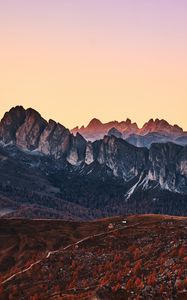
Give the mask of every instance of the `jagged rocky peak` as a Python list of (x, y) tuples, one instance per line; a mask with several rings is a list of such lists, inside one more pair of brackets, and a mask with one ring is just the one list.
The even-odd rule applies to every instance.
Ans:
[(77, 154), (77, 161), (83, 160), (85, 155), (86, 147), (86, 142), (84, 138), (77, 132), (76, 136), (71, 135), (70, 131), (62, 125), (50, 119), (48, 122), (42, 118), (38, 112), (31, 108), (25, 110), (22, 106), (17, 106), (6, 113), (1, 121), (0, 126), (0, 141), (6, 143), (12, 142), (22, 149), (31, 150), (36, 150), (46, 155), (51, 155), (57, 159), (63, 156), (67, 157), (68, 155), (72, 157), (75, 156), (75, 151)]
[(121, 132), (123, 132), (124, 136), (128, 136), (130, 134), (134, 134), (139, 132), (139, 129), (137, 123), (133, 122), (133, 124), (131, 120), (127, 118), (125, 122), (123, 122), (121, 128)]
[(127, 125), (133, 124), (132, 123), (131, 119), (127, 118), (125, 122)]
[(144, 135), (149, 133), (151, 132), (155, 132), (168, 134), (170, 135), (181, 134), (183, 133), (183, 129), (177, 125), (175, 124), (174, 126), (170, 125), (167, 121), (163, 119), (157, 119), (159, 118), (155, 119), (156, 120), (151, 119), (146, 123), (145, 123), (140, 131), (140, 133)]
[(113, 135), (114, 136), (118, 138), (122, 138), (122, 134), (119, 130), (114, 127), (113, 127), (108, 131), (108, 135), (111, 136)]
[(103, 124), (99, 119), (95, 118), (93, 118), (89, 123), (87, 127), (89, 129), (93, 129), (94, 130), (100, 128)]
[(16, 144), (20, 147), (24, 149), (33, 150), (37, 148), (41, 134), (47, 125), (47, 121), (43, 119), (39, 113), (33, 109), (31, 108), (30, 108), (26, 110), (26, 116), (24, 122), (18, 129), (16, 133)]
[(87, 142), (86, 141), (78, 132), (76, 135), (76, 136), (71, 135), (70, 140), (70, 144), (68, 153), (67, 158), (68, 162), (73, 165), (75, 165), (83, 161), (85, 161), (86, 147)]
[(24, 123), (26, 117), (26, 113), (25, 109), (21, 106), (18, 106), (11, 108), (9, 112), (6, 112), (0, 123), (0, 140), (4, 142), (6, 144), (11, 142), (15, 142), (16, 138), (16, 132), (19, 127)]
[[(170, 125), (166, 120), (162, 119), (151, 119), (144, 124), (142, 128), (139, 128), (136, 122), (132, 122), (128, 117), (126, 120), (118, 122), (117, 120), (104, 123), (94, 117), (86, 127), (82, 126), (83, 127), (76, 127), (70, 131), (74, 134), (78, 132), (83, 135), (86, 140), (91, 141), (99, 140), (104, 138), (104, 135), (109, 134), (109, 135), (113, 134), (119, 138), (119, 132), (123, 133), (122, 134), (122, 139), (128, 139), (132, 134), (140, 136), (144, 136), (155, 133), (160, 134), (160, 143), (165, 139), (169, 141), (173, 141), (181, 136), (187, 136), (187, 132), (184, 132), (182, 128), (177, 125)], [(148, 141), (140, 141), (140, 146), (148, 145), (152, 144), (148, 136)], [(186, 140), (180, 142), (180, 139), (177, 143), (185, 143), (186, 145)], [(152, 141), (154, 142), (154, 137)], [(157, 142), (156, 138), (155, 142)]]
[(55, 157), (56, 158), (60, 158), (63, 154), (67, 152), (69, 148), (70, 136), (71, 135), (69, 130), (59, 123), (57, 123), (53, 120), (49, 120), (49, 122), (43, 131), (40, 137), (38, 148), (39, 151), (47, 155), (51, 155)]
[(74, 127), (72, 130), (71, 128), (71, 133), (76, 134), (79, 130), (79, 126)]
[(125, 122), (128, 124), (131, 124), (132, 123), (131, 119), (127, 118)]

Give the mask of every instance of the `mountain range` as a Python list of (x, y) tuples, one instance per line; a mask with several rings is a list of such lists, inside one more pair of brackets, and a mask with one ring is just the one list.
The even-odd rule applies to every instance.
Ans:
[(145, 147), (150, 148), (150, 145), (155, 142), (172, 142), (183, 145), (187, 144), (187, 132), (183, 131), (183, 129), (177, 125), (171, 125), (166, 121), (162, 119), (151, 119), (144, 124), (142, 128), (139, 128), (137, 124), (132, 122), (131, 120), (127, 118), (126, 121), (122, 121), (120, 122), (116, 121), (112, 121), (107, 123), (103, 123), (99, 120), (94, 118), (90, 122), (86, 127), (76, 127), (70, 131), (75, 134), (80, 133), (83, 137), (89, 141), (94, 141), (102, 138), (106, 135), (113, 135), (119, 138), (121, 138), (136, 146), (141, 147)]
[[(112, 122), (105, 124), (94, 118), (86, 128), (69, 130), (59, 123), (52, 120), (47, 121), (36, 111), (30, 108), (25, 110), (21, 105), (12, 108), (5, 114), (0, 123), (0, 213), (2, 217), (20, 217), (43, 218), (90, 219), (99, 217), (123, 214), (140, 213), (160, 213), (180, 215), (187, 215), (187, 156), (186, 133), (177, 125), (173, 126), (163, 120), (150, 120), (140, 129), (128, 119), (123, 122)], [(89, 133), (92, 139), (87, 138)]]

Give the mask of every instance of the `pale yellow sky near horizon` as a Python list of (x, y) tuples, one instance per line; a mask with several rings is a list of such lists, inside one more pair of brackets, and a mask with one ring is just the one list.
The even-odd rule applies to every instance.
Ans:
[(114, 120), (120, 121), (129, 118), (140, 126), (151, 118), (163, 118), (172, 124), (177, 124), (187, 130), (187, 34), (186, 3), (181, 0), (177, 3), (166, 0), (164, 5), (161, 0), (148, 2), (144, 0), (140, 2), (127, 0), (105, 1), (101, 2), (97, 0), (91, 2), (82, 0), (60, 1), (35, 1), (12, 0), (0, 2), (0, 38), (1, 42), (0, 57), (0, 117), (13, 106), (22, 105), (26, 108), (31, 107), (39, 111), (43, 117), (47, 119), (51, 118), (69, 128), (85, 125), (94, 117), (98, 118), (103, 122)]

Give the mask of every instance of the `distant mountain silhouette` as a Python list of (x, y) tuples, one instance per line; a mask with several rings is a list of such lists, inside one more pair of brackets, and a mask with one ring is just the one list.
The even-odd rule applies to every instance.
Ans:
[(137, 124), (132, 122), (130, 119), (126, 119), (126, 121), (122, 121), (120, 122), (116, 121), (112, 121), (107, 123), (103, 123), (97, 119), (92, 119), (87, 127), (81, 126), (83, 127), (76, 127), (70, 131), (75, 134), (78, 132), (83, 135), (85, 139), (92, 141), (97, 140), (103, 138), (107, 134), (111, 135), (112, 134), (118, 138), (120, 134), (120, 137), (124, 139), (128, 139), (128, 143), (129, 142), (137, 146), (144, 146), (149, 147), (154, 142), (173, 141), (177, 140), (177, 143), (182, 144), (187, 144), (187, 132), (184, 132), (182, 128), (177, 125), (171, 125), (166, 121), (162, 119), (161, 120), (157, 119), (154, 120), (152, 119), (145, 123), (142, 128), (138, 128)]

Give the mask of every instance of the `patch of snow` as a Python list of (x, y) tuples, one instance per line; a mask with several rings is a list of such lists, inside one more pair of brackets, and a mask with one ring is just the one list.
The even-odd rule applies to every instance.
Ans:
[(125, 198), (127, 199), (131, 198), (130, 197), (134, 192), (141, 182), (142, 180), (142, 175), (141, 175), (137, 183), (133, 186), (131, 188), (126, 194), (127, 197)]
[(0, 217), (1, 217), (13, 212), (15, 210), (11, 209), (5, 208), (4, 209), (0, 209)]
[(1, 139), (0, 144), (0, 146), (5, 147), (9, 147), (7, 146), (13, 145), (13, 141), (12, 141), (8, 143), (4, 143)]

